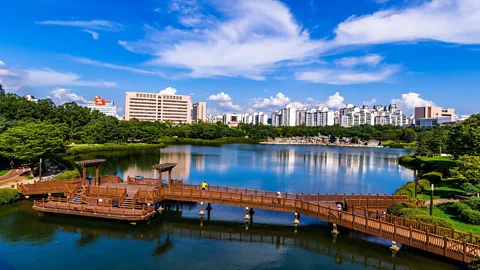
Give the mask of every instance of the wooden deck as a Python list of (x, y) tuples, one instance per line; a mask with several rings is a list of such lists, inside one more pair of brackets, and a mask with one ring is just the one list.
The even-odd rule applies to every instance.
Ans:
[[(245, 207), (292, 213), (296, 213), (339, 225), (346, 228), (394, 241), (413, 247), (464, 262), (469, 262), (480, 259), (480, 237), (403, 218), (382, 214), (383, 210), (395, 202), (403, 202), (408, 201), (421, 206), (425, 201), (409, 201), (406, 196), (402, 196), (362, 194), (292, 194), (286, 193), (278, 198), (276, 192), (212, 186), (203, 191), (198, 185), (181, 185), (160, 187), (156, 186), (134, 185), (110, 181), (99, 187), (87, 186), (88, 192), (84, 188), (80, 189), (83, 203), (73, 203), (66, 199), (53, 199), (34, 202), (33, 208), (37, 211), (122, 220), (135, 221), (148, 219), (155, 214), (155, 208), (148, 206), (167, 200), (191, 202), (200, 202)], [(38, 185), (38, 192), (46, 192), (50, 190), (60, 190), (59, 184), (45, 182)], [(119, 205), (128, 200), (127, 208), (122, 208), (112, 203), (105, 205), (99, 205), (99, 201), (104, 202), (101, 198), (112, 201), (118, 201)], [(70, 200), (74, 195), (75, 189), (71, 189), (71, 185), (78, 183), (67, 184), (64, 194), (70, 194)], [(349, 211), (337, 210), (336, 203), (343, 203)], [(25, 191), (33, 192), (35, 186), (29, 186)], [(94, 196), (89, 199), (88, 193)], [(88, 197), (84, 201), (83, 196)]]

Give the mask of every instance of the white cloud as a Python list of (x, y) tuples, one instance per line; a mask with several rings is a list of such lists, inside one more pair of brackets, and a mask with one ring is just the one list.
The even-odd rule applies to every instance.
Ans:
[(207, 107), (207, 116), (216, 116), (221, 115), (221, 111), (220, 113), (217, 109), (213, 108)]
[(402, 110), (407, 113), (413, 113), (415, 107), (432, 106), (436, 106), (436, 105), (433, 101), (427, 100), (422, 99), (418, 93), (411, 92), (406, 94), (402, 94), (401, 98), (393, 99), (391, 100), (391, 104), (395, 104)]
[(4, 62), (0, 60), (0, 66), (4, 66), (6, 64)]
[(94, 60), (86, 58), (80, 57), (72, 57), (75, 62), (91, 65), (93, 66), (104, 67), (114, 69), (130, 71), (130, 72), (142, 74), (153, 75), (164, 76), (164, 74), (160, 72), (141, 69), (125, 66), (118, 65), (114, 64), (101, 62)]
[(353, 67), (359, 65), (366, 65), (375, 66), (379, 64), (383, 59), (383, 57), (377, 54), (370, 54), (365, 56), (359, 57), (344, 57), (337, 60), (335, 62), (336, 65), (346, 67)]
[(399, 66), (389, 65), (376, 70), (370, 71), (339, 70), (333, 69), (325, 69), (313, 71), (299, 72), (296, 73), (295, 76), (297, 80), (306, 81), (316, 83), (337, 85), (360, 84), (378, 82), (384, 81), (389, 78), (400, 70)]
[(99, 38), (99, 34), (97, 32), (86, 29), (83, 30), (83, 31), (88, 33), (92, 35), (92, 37), (94, 40), (98, 40)]
[(233, 103), (231, 97), (227, 94), (223, 92), (222, 92), (215, 95), (210, 95), (208, 99), (208, 100), (213, 101), (219, 106), (226, 109), (236, 111), (240, 111), (241, 109), (240, 105), (234, 104)]
[(377, 104), (377, 100), (378, 99), (374, 98), (368, 101), (363, 101), (363, 105), (373, 106)]
[(378, 4), (384, 4), (390, 1), (388, 0), (376, 0), (374, 1)]
[(290, 98), (284, 95), (283, 93), (279, 92), (275, 97), (271, 96), (268, 98), (263, 98), (265, 99), (259, 98), (255, 98), (251, 100), (252, 106), (252, 108), (257, 109), (269, 107), (283, 107), (291, 102)]
[(94, 81), (88, 81), (80, 80), (81, 76), (71, 72), (67, 73), (63, 73), (59, 72), (49, 69), (30, 69), (25, 71), (25, 76), (23, 80), (23, 85), (28, 86), (48, 86), (52, 85), (65, 86), (81, 86), (104, 87), (116, 87), (116, 82)]
[(159, 92), (159, 94), (170, 95), (175, 95), (177, 91), (176, 89), (171, 87), (168, 87), (164, 89)]
[(5, 69), (4, 69), (0, 69), (0, 76), (15, 76), (17, 75), (9, 70)]
[(158, 13), (162, 10), (159, 8), (155, 8), (154, 11)]
[(69, 89), (63, 88), (58, 88), (48, 92), (53, 95), (48, 97), (54, 101), (54, 102), (58, 104), (62, 104), (66, 102), (74, 102), (82, 104), (84, 104), (88, 101), (85, 98), (78, 95), (74, 93)]
[(328, 97), (330, 98), (325, 102), (325, 105), (329, 108), (333, 108), (337, 109), (345, 106), (344, 101), (345, 100), (343, 96), (341, 96), (339, 92), (336, 92), (334, 95)]
[[(223, 21), (213, 20), (203, 28), (187, 28), (182, 30), (167, 26), (164, 30), (158, 30), (150, 26), (146, 27), (146, 39), (136, 42), (129, 42), (121, 41), (121, 45), (130, 51), (151, 54), (157, 58), (149, 63), (153, 65), (169, 66), (189, 71), (189, 77), (206, 77), (223, 76), (234, 77), (239, 76), (257, 80), (263, 80), (267, 72), (279, 62), (297, 60), (316, 55), (323, 46), (324, 42), (316, 42), (311, 40), (308, 32), (298, 25), (288, 8), (281, 2), (272, 0), (256, 1), (241, 0), (228, 2), (228, 9), (225, 3), (216, 2), (219, 10), (222, 14)], [(174, 9), (179, 10), (178, 3), (175, 2)]]
[(434, 40), (444, 42), (463, 44), (476, 44), (480, 43), (480, 1), (474, 0), (434, 0), (426, 1), (421, 5), (400, 9), (389, 9), (376, 12), (372, 14), (359, 17), (353, 16), (344, 22), (338, 25), (335, 31), (336, 36), (334, 42), (338, 45), (369, 44), (376, 44), (411, 41), (426, 40)]
[(81, 21), (68, 21), (50, 20), (46, 20), (48, 21), (36, 22), (36, 24), (51, 25), (68, 26), (75, 27), (79, 27), (83, 28), (100, 30), (107, 31), (120, 31), (124, 29), (124, 27), (122, 24), (115, 22), (103, 20)]

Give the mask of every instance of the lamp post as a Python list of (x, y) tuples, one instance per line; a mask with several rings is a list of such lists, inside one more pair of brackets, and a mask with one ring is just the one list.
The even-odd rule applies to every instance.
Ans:
[(417, 178), (419, 178), (418, 175), (418, 170), (414, 170), (415, 184), (415, 199), (417, 199), (417, 194), (418, 196), (417, 192), (419, 179)]
[(433, 205), (434, 189), (434, 183), (432, 183), (431, 186), (431, 190), (430, 205), (430, 214), (432, 217), (433, 213)]

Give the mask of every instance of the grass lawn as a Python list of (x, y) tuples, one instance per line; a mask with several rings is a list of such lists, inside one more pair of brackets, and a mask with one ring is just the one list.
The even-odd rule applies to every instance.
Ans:
[[(453, 225), (454, 229), (455, 229), (462, 232), (469, 233), (471, 232), (476, 235), (480, 235), (480, 226), (464, 223), (456, 219), (455, 215), (446, 212), (446, 208), (448, 207), (448, 204), (444, 204), (442, 205), (434, 206), (433, 209), (433, 215), (447, 220)], [(429, 207), (422, 207), (422, 208), (425, 212), (429, 213)]]
[(6, 175), (10, 170), (11, 169), (2, 169), (4, 170), (0, 170), (0, 176)]
[(418, 147), (418, 143), (416, 142), (409, 143), (393, 141), (384, 141), (383, 143), (382, 141), (382, 146), (392, 148), (408, 148), (406, 149), (412, 148), (416, 148)]

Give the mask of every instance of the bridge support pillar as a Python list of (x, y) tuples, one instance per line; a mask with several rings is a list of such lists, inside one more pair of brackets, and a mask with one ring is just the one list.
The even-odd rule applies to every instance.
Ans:
[(250, 218), (250, 225), (253, 225), (253, 220), (254, 214), (255, 212), (253, 208), (250, 208), (249, 212)]
[(399, 248), (396, 241), (392, 241), (392, 247), (391, 245), (390, 249), (392, 253), (392, 257), (395, 258), (397, 253), (399, 252), (400, 248), (400, 246)]
[(209, 204), (208, 202), (207, 206), (206, 211), (207, 209), (207, 221), (210, 221), (211, 214), (211, 210), (213, 209), (210, 202)]
[(164, 209), (163, 204), (160, 204), (158, 208), (158, 212), (161, 213), (165, 210)]
[(335, 236), (339, 235), (339, 232), (336, 224), (334, 222), (333, 225), (333, 229), (331, 233), (331, 234)]
[(200, 210), (199, 214), (202, 218), (205, 214), (204, 208), (204, 204), (202, 201), (200, 204)]
[(247, 223), (248, 220), (249, 222), (251, 218), (249, 212), (249, 207), (246, 207), (246, 214), (244, 218), (244, 219)]

